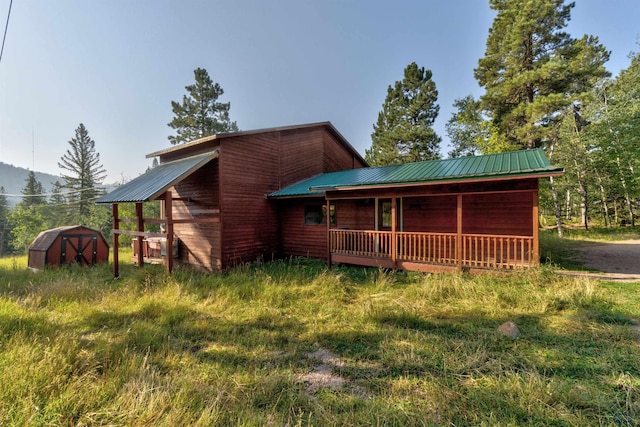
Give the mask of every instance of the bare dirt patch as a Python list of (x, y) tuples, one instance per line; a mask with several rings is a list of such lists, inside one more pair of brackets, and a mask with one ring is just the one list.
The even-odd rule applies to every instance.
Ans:
[(605, 243), (601, 242), (584, 242), (576, 246), (576, 257), (587, 269), (606, 273), (629, 274), (640, 274), (640, 240), (624, 240), (626, 241), (609, 242)]
[(315, 352), (307, 353), (306, 357), (318, 363), (314, 367), (312, 372), (301, 375), (299, 379), (307, 384), (306, 392), (310, 395), (316, 393), (319, 389), (324, 388), (335, 390), (345, 389), (355, 394), (360, 397), (365, 398), (369, 396), (368, 392), (362, 387), (355, 385), (334, 371), (345, 366), (345, 363), (341, 360), (339, 356), (329, 350), (319, 347)]

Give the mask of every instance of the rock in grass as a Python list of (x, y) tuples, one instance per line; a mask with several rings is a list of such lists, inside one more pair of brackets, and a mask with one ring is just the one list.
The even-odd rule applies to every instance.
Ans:
[(498, 329), (502, 334), (512, 339), (516, 339), (520, 334), (520, 333), (519, 329), (516, 324), (511, 321), (507, 321), (499, 326)]

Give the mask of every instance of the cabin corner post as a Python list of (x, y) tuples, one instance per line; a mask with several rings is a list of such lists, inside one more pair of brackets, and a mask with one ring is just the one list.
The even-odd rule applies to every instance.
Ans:
[(174, 228), (172, 212), (172, 192), (168, 190), (165, 194), (165, 207), (166, 229), (167, 236), (166, 237), (166, 249), (165, 251), (167, 272), (172, 273), (173, 267), (173, 240)]
[[(137, 231), (142, 234), (144, 231), (143, 206), (141, 202), (137, 202), (136, 207)], [(143, 243), (143, 239), (144, 239), (142, 235), (137, 235), (138, 254), (137, 263), (138, 267), (143, 267), (144, 262)]]
[(391, 232), (392, 236), (391, 247), (391, 257), (394, 268), (397, 268), (398, 239), (397, 236), (397, 199), (395, 195), (391, 199)]
[(119, 221), (118, 206), (117, 202), (112, 204), (113, 228), (112, 232), (113, 246), (113, 264), (114, 278), (119, 278), (119, 232), (118, 234), (119, 226)]
[(457, 267), (458, 271), (462, 271), (463, 265), (462, 235), (463, 217), (463, 213), (462, 194), (457, 194), (457, 223), (456, 246), (456, 259)]
[(532, 263), (531, 265), (535, 267), (539, 266), (540, 262), (539, 249), (539, 200), (538, 189), (532, 192), (532, 217), (533, 227), (532, 231), (533, 233), (533, 242)]
[(327, 267), (331, 269), (331, 223), (330, 204), (331, 202), (327, 197), (326, 202), (326, 213), (327, 235)]

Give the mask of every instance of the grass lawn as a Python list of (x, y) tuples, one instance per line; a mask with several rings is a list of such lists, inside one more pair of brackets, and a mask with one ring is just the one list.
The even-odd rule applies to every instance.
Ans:
[[(113, 280), (110, 267), (52, 269), (35, 275), (25, 270), (26, 258), (0, 259), (0, 425), (219, 425), (223, 426), (392, 425), (513, 425), (596, 426), (640, 425), (640, 334), (631, 327), (640, 315), (639, 283), (607, 283), (558, 276), (548, 267), (510, 274), (463, 275), (455, 274), (430, 275), (345, 267), (328, 270), (319, 262), (297, 259), (243, 267), (223, 275), (206, 275), (183, 269), (168, 277), (160, 266), (135, 267), (122, 264), (120, 280)], [(496, 327), (510, 319), (518, 325), (522, 334), (514, 341), (499, 334)]]

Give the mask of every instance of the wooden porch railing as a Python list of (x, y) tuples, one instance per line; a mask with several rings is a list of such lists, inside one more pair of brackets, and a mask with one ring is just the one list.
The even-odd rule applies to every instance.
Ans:
[[(394, 245), (394, 233), (387, 231), (355, 230), (331, 229), (330, 234), (330, 251), (332, 255), (341, 255), (389, 259), (395, 261), (441, 264), (451, 266), (458, 265), (457, 252), (458, 234), (451, 233), (396, 232)], [(534, 249), (534, 238), (530, 236), (511, 236), (462, 234), (461, 244), (462, 267), (510, 269), (534, 266), (538, 265)]]
[(462, 234), (462, 243), (463, 265), (474, 267), (493, 268), (510, 269), (533, 266), (537, 265), (539, 261), (534, 258), (534, 241), (533, 237), (525, 236), (506, 236)]
[(431, 233), (409, 232), (398, 232), (397, 259), (407, 261), (425, 262), (445, 264), (456, 264), (456, 242), (457, 234), (453, 233)]
[(330, 249), (332, 254), (337, 254), (358, 256), (392, 258), (392, 232), (387, 231), (353, 230), (349, 230), (331, 229), (331, 245)]

